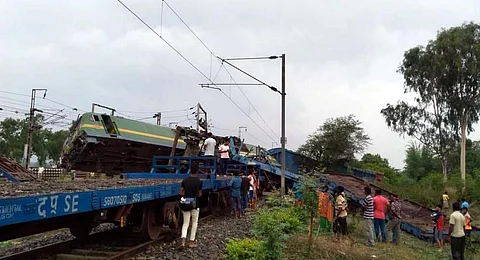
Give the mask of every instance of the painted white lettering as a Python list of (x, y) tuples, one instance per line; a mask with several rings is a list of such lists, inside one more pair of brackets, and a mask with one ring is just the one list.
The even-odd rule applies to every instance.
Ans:
[(50, 198), (51, 210), (51, 214), (56, 214), (57, 207), (58, 203), (58, 195), (54, 195), (56, 196), (51, 196)]
[(79, 211), (78, 210), (78, 201), (79, 195), (74, 195), (72, 199), (72, 213), (75, 212)]
[(38, 205), (38, 209), (37, 211), (39, 216), (44, 217), (46, 217), (46, 211), (43, 209), (41, 208), (45, 205), (48, 198), (49, 197), (43, 197), (38, 199), (39, 203)]
[(65, 205), (66, 205), (64, 209), (65, 214), (66, 213), (70, 211), (70, 199), (71, 199), (70, 195), (66, 195), (65, 198)]

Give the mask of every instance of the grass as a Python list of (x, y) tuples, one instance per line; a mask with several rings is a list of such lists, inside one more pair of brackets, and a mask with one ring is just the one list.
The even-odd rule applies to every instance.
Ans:
[[(340, 239), (331, 234), (321, 234), (314, 244), (311, 259), (334, 260), (353, 260), (374, 259), (397, 260), (432, 260), (451, 259), (450, 249), (450, 245), (446, 245), (443, 252), (438, 252), (436, 245), (422, 241), (404, 232), (401, 233), (401, 242), (398, 246), (388, 243), (377, 243), (375, 247), (370, 247), (366, 246), (367, 238), (364, 231), (363, 220), (360, 216), (355, 218), (349, 218), (349, 226), (352, 225), (350, 238), (346, 238)], [(305, 234), (300, 234), (293, 237), (287, 242), (285, 251), (287, 255), (285, 259), (305, 259), (305, 246), (307, 243)], [(480, 255), (471, 256), (466, 250), (466, 259), (480, 260)]]

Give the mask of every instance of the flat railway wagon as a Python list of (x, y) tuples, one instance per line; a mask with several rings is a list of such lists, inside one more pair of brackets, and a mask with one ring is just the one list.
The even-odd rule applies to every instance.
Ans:
[[(180, 191), (180, 184), (182, 180), (190, 175), (192, 163), (198, 163), (202, 172), (198, 175), (202, 180), (202, 186), (203, 194), (200, 200), (201, 212), (215, 212), (229, 207), (229, 199), (231, 192), (228, 184), (231, 178), (227, 176), (217, 177), (216, 170), (216, 159), (211, 157), (158, 156), (153, 158), (150, 171), (144, 172), (123, 173), (117, 178), (76, 180), (69, 182), (48, 182), (42, 181), (18, 182), (0, 182), (0, 241), (4, 241), (48, 231), (64, 228), (68, 228), (75, 237), (84, 237), (90, 234), (93, 228), (102, 223), (113, 223), (119, 227), (137, 227), (132, 229), (142, 233), (144, 238), (150, 240), (157, 238), (163, 229), (177, 229), (182, 221), (179, 207)], [(232, 165), (258, 168), (261, 188), (268, 186), (267, 183), (278, 183), (280, 173), (278, 167), (257, 161), (234, 152)], [(287, 184), (291, 185), (296, 179), (296, 175), (292, 173), (287, 173), (286, 178)], [(210, 166), (205, 166), (210, 159)]]
[[(137, 227), (146, 239), (155, 239), (165, 227), (176, 229), (181, 221), (181, 216), (178, 204), (181, 180), (190, 175), (190, 166), (195, 162), (201, 164), (213, 158), (204, 157), (181, 157), (182, 164), (168, 165), (169, 168), (175, 168), (174, 172), (162, 173), (147, 172), (143, 174), (126, 174), (123, 179), (117, 178), (112, 178), (104, 180), (78, 180), (63, 183), (59, 182), (49, 184), (45, 182), (13, 183), (2, 182), (2, 193), (0, 193), (0, 241), (12, 239), (61, 228), (69, 228), (72, 234), (77, 237), (83, 237), (89, 234), (93, 227), (101, 223), (115, 223), (118, 227), (131, 226)], [(228, 199), (230, 192), (228, 187), (229, 177), (216, 177), (215, 162), (212, 166), (201, 166), (201, 170), (205, 171), (212, 170), (210, 174), (201, 174), (203, 195), (200, 199), (201, 211), (214, 211), (218, 209), (228, 207)], [(155, 170), (168, 167), (164, 165), (155, 164)]]
[[(360, 207), (361, 203), (365, 196), (363, 192), (364, 187), (369, 186), (372, 188), (372, 192), (376, 189), (382, 190), (382, 195), (387, 196), (393, 193), (382, 188), (374, 184), (374, 181), (379, 179), (375, 172), (355, 168), (351, 168), (352, 173), (346, 173), (332, 172), (325, 174), (320, 177), (320, 181), (321, 185), (327, 185), (332, 195), (336, 187), (340, 185), (344, 187), (347, 197), (350, 202), (350, 206), (354, 212)], [(416, 237), (425, 241), (433, 242), (433, 224), (431, 216), (430, 216), (434, 211), (430, 208), (413, 201), (406, 199), (399, 199), (402, 207), (402, 218), (401, 229), (406, 232)], [(472, 234), (480, 235), (480, 229), (477, 227), (473, 227)], [(445, 229), (443, 233), (444, 238), (448, 239), (448, 225), (445, 225)], [(380, 179), (384, 176), (381, 174)]]

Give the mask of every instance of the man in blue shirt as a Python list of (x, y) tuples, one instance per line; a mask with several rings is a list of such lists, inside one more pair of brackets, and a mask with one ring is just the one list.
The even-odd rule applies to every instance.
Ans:
[(230, 180), (229, 185), (231, 187), (231, 191), (232, 205), (236, 217), (238, 218), (240, 217), (241, 207), (241, 185), (242, 181), (240, 177), (238, 176), (239, 174), (238, 172), (234, 172), (234, 177)]
[(462, 197), (462, 202), (461, 206), (462, 210), (464, 208), (469, 209), (469, 204), (464, 197), (463, 199)]

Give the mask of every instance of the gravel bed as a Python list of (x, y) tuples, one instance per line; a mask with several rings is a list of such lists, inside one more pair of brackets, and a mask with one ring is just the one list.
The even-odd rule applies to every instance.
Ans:
[(34, 195), (58, 193), (61, 192), (76, 192), (94, 190), (140, 186), (146, 186), (179, 182), (182, 180), (176, 179), (123, 179), (125, 180), (117, 179), (76, 179), (72, 181), (64, 181), (64, 182), (52, 180), (53, 181), (36, 181), (16, 183), (6, 182), (0, 182), (0, 199), (4, 198), (28, 196)]
[[(75, 239), (74, 235), (71, 235), (68, 229), (59, 229), (61, 230), (52, 231), (21, 238), (9, 241), (7, 243), (4, 247), (0, 247), (0, 256), (5, 256), (17, 253), (34, 249), (40, 247), (45, 246), (56, 243)], [(96, 227), (92, 232), (93, 233), (103, 232), (115, 228), (113, 224), (108, 223), (106, 224), (102, 224)]]
[[(238, 219), (228, 216), (219, 216), (211, 218), (199, 223), (196, 236), (197, 247), (193, 249), (187, 247), (180, 251), (178, 248), (180, 244), (180, 239), (176, 239), (172, 242), (163, 242), (154, 246), (150, 249), (140, 254), (136, 257), (131, 259), (139, 260), (162, 259), (223, 259), (226, 253), (225, 248), (228, 238), (243, 238), (251, 236), (250, 231), (252, 223), (252, 213), (247, 213), (247, 217)], [(187, 237), (188, 239), (189, 234), (188, 232)]]

